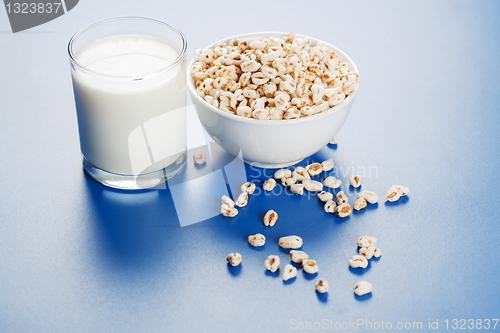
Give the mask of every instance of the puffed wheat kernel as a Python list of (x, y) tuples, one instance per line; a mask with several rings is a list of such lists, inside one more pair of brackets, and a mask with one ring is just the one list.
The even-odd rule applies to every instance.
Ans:
[(293, 266), (290, 264), (286, 264), (283, 270), (283, 281), (286, 281), (295, 277), (296, 277), (297, 273), (297, 269)]
[(238, 214), (238, 210), (237, 209), (233, 207), (229, 207), (228, 205), (224, 204), (222, 204), (221, 207), (221, 214), (224, 216), (229, 217), (233, 217), (237, 215)]
[(302, 265), (304, 272), (308, 273), (309, 274), (313, 274), (317, 273), (319, 269), (317, 264), (316, 261), (316, 260), (307, 259), (302, 261)]
[(239, 207), (243, 207), (247, 205), (248, 201), (248, 193), (246, 192), (244, 192), (240, 194), (235, 202), (235, 205)]
[(373, 257), (378, 258), (382, 255), (382, 253), (380, 249), (374, 246), (370, 246), (368, 249), (373, 253)]
[(232, 266), (237, 266), (241, 263), (242, 259), (242, 255), (239, 253), (231, 253), (226, 257), (228, 264), (230, 264)]
[(293, 262), (297, 263), (301, 263), (304, 261), (302, 260), (306, 260), (309, 258), (308, 254), (303, 251), (297, 250), (291, 250), (290, 253), (290, 257)]
[(351, 207), (348, 203), (344, 203), (339, 205), (335, 208), (335, 214), (339, 217), (343, 218), (349, 216), (351, 212)]
[(353, 268), (365, 268), (368, 266), (368, 262), (367, 258), (361, 255), (355, 255), (350, 259), (349, 260), (349, 266)]
[(341, 180), (337, 178), (332, 176), (329, 176), (323, 180), (323, 185), (327, 187), (335, 189), (341, 186), (342, 182)]
[(363, 198), (358, 198), (353, 204), (353, 209), (357, 210), (358, 211), (362, 209), (367, 207), (367, 203), (365, 199)]
[(201, 165), (205, 163), (206, 163), (206, 158), (204, 154), (200, 153), (197, 153), (193, 154), (193, 159), (195, 164)]
[(323, 191), (322, 191), (317, 194), (317, 195), (320, 201), (324, 202), (328, 202), (328, 201), (333, 199), (333, 194), (329, 192)]
[(323, 185), (321, 182), (309, 179), (305, 179), (302, 181), (302, 185), (303, 183), (305, 189), (312, 192), (318, 192), (322, 190), (323, 186)]
[(273, 210), (268, 210), (265, 215), (263, 221), (263, 222), (265, 226), (274, 226), (277, 221), (278, 217), (278, 213)]
[(402, 196), (406, 196), (410, 192), (409, 188), (401, 185), (393, 185), (392, 187), (396, 188), (400, 194)]
[(249, 244), (255, 247), (259, 247), (264, 245), (266, 240), (265, 236), (259, 233), (257, 234), (248, 236), (248, 240)]
[(299, 195), (303, 195), (304, 185), (302, 184), (293, 184), (292, 186), (291, 184), (290, 191), (292, 192)]
[(317, 161), (306, 166), (306, 170), (307, 170), (310, 176), (315, 176), (320, 174), (323, 170), (322, 165), (319, 163)]
[(292, 177), (292, 171), (287, 169), (279, 169), (281, 170), (277, 170), (274, 174), (274, 178), (277, 180), (279, 180), (285, 177), (288, 178)]
[(363, 256), (367, 259), (369, 260), (370, 259), (373, 257), (373, 252), (369, 249), (371, 248), (363, 247), (359, 249), (358, 253)]
[(301, 181), (305, 179), (310, 179), (310, 176), (308, 172), (304, 167), (299, 166), (295, 168), (292, 174), (293, 176), (296, 180)]
[(231, 208), (233, 208), (235, 204), (233, 200), (227, 196), (225, 195), (223, 195), (221, 199), (222, 199), (222, 204), (227, 206)]
[(339, 205), (343, 204), (348, 203), (348, 198), (343, 191), (339, 191), (336, 195), (337, 204)]
[(358, 238), (357, 243), (359, 247), (365, 247), (374, 246), (377, 244), (377, 240), (375, 237), (369, 236), (362, 236)]
[(328, 284), (327, 280), (323, 278), (320, 278), (318, 282), (315, 285), (316, 291), (319, 293), (325, 293), (327, 292), (329, 287)]
[(328, 213), (334, 213), (337, 206), (336, 202), (332, 200), (328, 200), (325, 204), (324, 207), (324, 211)]
[(282, 180), (281, 181), (282, 185), (287, 187), (290, 186), (294, 185), (297, 181), (294, 177), (288, 177), (290, 178), (285, 177), (280, 179)]
[(357, 194), (357, 199), (361, 198), (365, 199), (367, 203), (373, 204), (377, 203), (379, 198), (377, 194), (371, 191), (368, 191), (364, 190), (366, 191), (361, 191), (361, 192)]
[(332, 159), (327, 159), (321, 163), (323, 171), (329, 171), (333, 169), (334, 165), (334, 163)]
[(250, 182), (247, 182), (241, 185), (241, 191), (243, 192), (247, 192), (249, 194), (253, 194), (256, 188), (256, 186), (255, 184)]
[(338, 136), (336, 136), (328, 143), (331, 144), (338, 144)]
[(303, 241), (301, 237), (295, 235), (291, 235), (289, 236), (285, 236), (280, 238), (278, 242), (279, 246), (283, 248), (286, 248), (297, 249), (301, 247), (303, 243)]
[(393, 202), (398, 201), (401, 195), (399, 191), (395, 188), (393, 187), (391, 187), (387, 190), (386, 195), (386, 200), (390, 202)]
[(267, 191), (272, 191), (276, 185), (276, 181), (272, 178), (270, 178), (265, 181), (264, 181), (263, 185), (263, 189)]
[(361, 184), (361, 177), (358, 175), (353, 175), (349, 180), (350, 184), (355, 188), (358, 188)]
[(268, 270), (274, 273), (275, 272), (277, 271), (280, 265), (280, 260), (279, 256), (275, 255), (272, 255), (268, 256), (264, 263), (267, 270)]
[(369, 293), (372, 292), (373, 285), (370, 283), (366, 281), (358, 281), (354, 286), (354, 293), (359, 296), (361, 296)]

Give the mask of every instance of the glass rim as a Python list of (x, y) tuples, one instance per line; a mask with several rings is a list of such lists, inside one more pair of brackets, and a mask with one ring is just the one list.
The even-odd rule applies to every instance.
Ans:
[[(187, 50), (187, 40), (184, 34), (177, 28), (163, 21), (153, 18), (138, 16), (122, 16), (118, 17), (114, 17), (101, 20), (90, 24), (77, 31), (71, 38), (68, 43), (68, 53), (72, 64), (73, 64), (80, 70), (89, 74), (115, 79), (130, 80), (140, 80), (160, 75), (169, 71), (178, 65), (183, 59)], [(115, 21), (128, 20), (142, 20), (157, 23), (174, 31), (181, 38), (182, 44), (178, 57), (169, 65), (152, 73), (138, 76), (125, 76), (105, 74), (89, 69), (80, 63), (73, 52), (73, 42), (85, 32), (92, 28), (105, 23)]]

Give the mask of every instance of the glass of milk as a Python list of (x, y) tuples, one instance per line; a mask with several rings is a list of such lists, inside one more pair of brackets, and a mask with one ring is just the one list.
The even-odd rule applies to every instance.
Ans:
[(71, 39), (68, 45), (83, 165), (84, 170), (93, 178), (107, 186), (123, 189), (138, 189), (156, 186), (177, 174), (186, 163), (186, 56), (187, 42), (182, 32), (170, 25), (155, 19), (140, 17), (119, 17), (101, 21), (90, 25), (77, 32)]

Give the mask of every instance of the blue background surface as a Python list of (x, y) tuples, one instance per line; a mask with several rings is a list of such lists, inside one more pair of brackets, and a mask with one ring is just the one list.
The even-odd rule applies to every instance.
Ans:
[[(456, 319), (500, 319), (499, 199), (500, 93), (500, 3), (496, 1), (344, 1), (284, 2), (256, 1), (238, 4), (232, 1), (163, 3), (154, 0), (111, 2), (85, 0), (60, 18), (22, 33), (11, 34), (6, 13), (0, 9), (0, 332), (257, 332), (287, 332), (318, 321), (323, 325), (361, 320), (390, 324), (422, 322), (424, 331), (430, 321), (438, 320), (441, 332)], [(339, 134), (339, 145), (325, 147), (307, 161), (333, 158), (337, 168), (330, 173), (345, 179), (354, 171), (366, 173), (362, 186), (382, 196), (390, 185), (401, 184), (411, 187), (411, 195), (395, 204), (381, 203), (343, 220), (324, 213), (316, 197), (255, 194), (234, 220), (218, 216), (181, 228), (172, 196), (168, 189), (130, 193), (107, 189), (84, 175), (81, 167), (77, 127), (66, 46), (71, 35), (83, 26), (100, 19), (124, 15), (152, 16), (177, 26), (188, 38), (190, 59), (195, 49), (227, 36), (256, 31), (291, 31), (325, 40), (345, 51), (357, 64), (363, 81), (349, 118)], [(288, 255), (277, 247), (277, 239), (284, 234), (297, 234), (304, 238), (303, 250), (319, 262), (319, 275), (312, 278), (300, 272), (292, 283), (283, 283), (280, 276), (266, 273), (263, 263), (268, 254), (278, 254), (286, 264)], [(356, 238), (366, 234), (377, 237), (384, 255), (361, 273), (348, 268), (347, 260), (356, 253)], [(355, 298), (351, 288), (361, 278), (375, 285), (371, 297)], [(221, 195), (214, 187), (220, 178), (190, 189), (194, 194), (205, 193), (210, 200)], [(261, 249), (250, 248), (245, 237), (258, 232), (265, 234), (269, 242)], [(260, 220), (267, 209), (277, 210), (280, 218), (274, 228), (265, 227)], [(225, 255), (237, 251), (244, 256), (240, 269), (226, 266)], [(327, 296), (315, 294), (314, 282), (324, 276), (331, 286)], [(260, 184), (265, 178), (262, 169), (247, 168), (247, 178)], [(343, 185), (352, 202), (355, 192)], [(363, 325), (357, 331), (372, 331)]]

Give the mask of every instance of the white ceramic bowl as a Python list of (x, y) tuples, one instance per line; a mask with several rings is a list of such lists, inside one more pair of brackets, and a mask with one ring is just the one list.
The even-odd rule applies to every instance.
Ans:
[[(189, 72), (194, 62), (193, 59), (188, 67), (188, 77), (187, 82), (188, 90), (195, 105), (201, 122), (205, 129), (215, 141), (231, 153), (237, 155), (239, 147), (243, 159), (246, 163), (260, 167), (271, 168), (279, 168), (295, 164), (318, 151), (327, 144), (338, 132), (348, 116), (359, 87), (359, 81), (354, 91), (340, 104), (326, 111), (309, 117), (287, 120), (259, 120), (251, 118), (247, 118), (222, 111), (212, 106), (199, 96), (195, 90), (194, 81)], [(286, 36), (288, 33), (272, 32), (261, 32), (234, 36), (214, 43), (206, 48), (211, 48), (219, 42), (227, 42), (234, 38), (251, 40), (274, 36)], [(301, 35), (295, 37), (306, 37), (315, 42), (321, 42), (338, 55), (341, 61), (346, 62), (352, 70), (358, 72), (356, 65), (344, 52), (333, 46), (317, 39)]]

